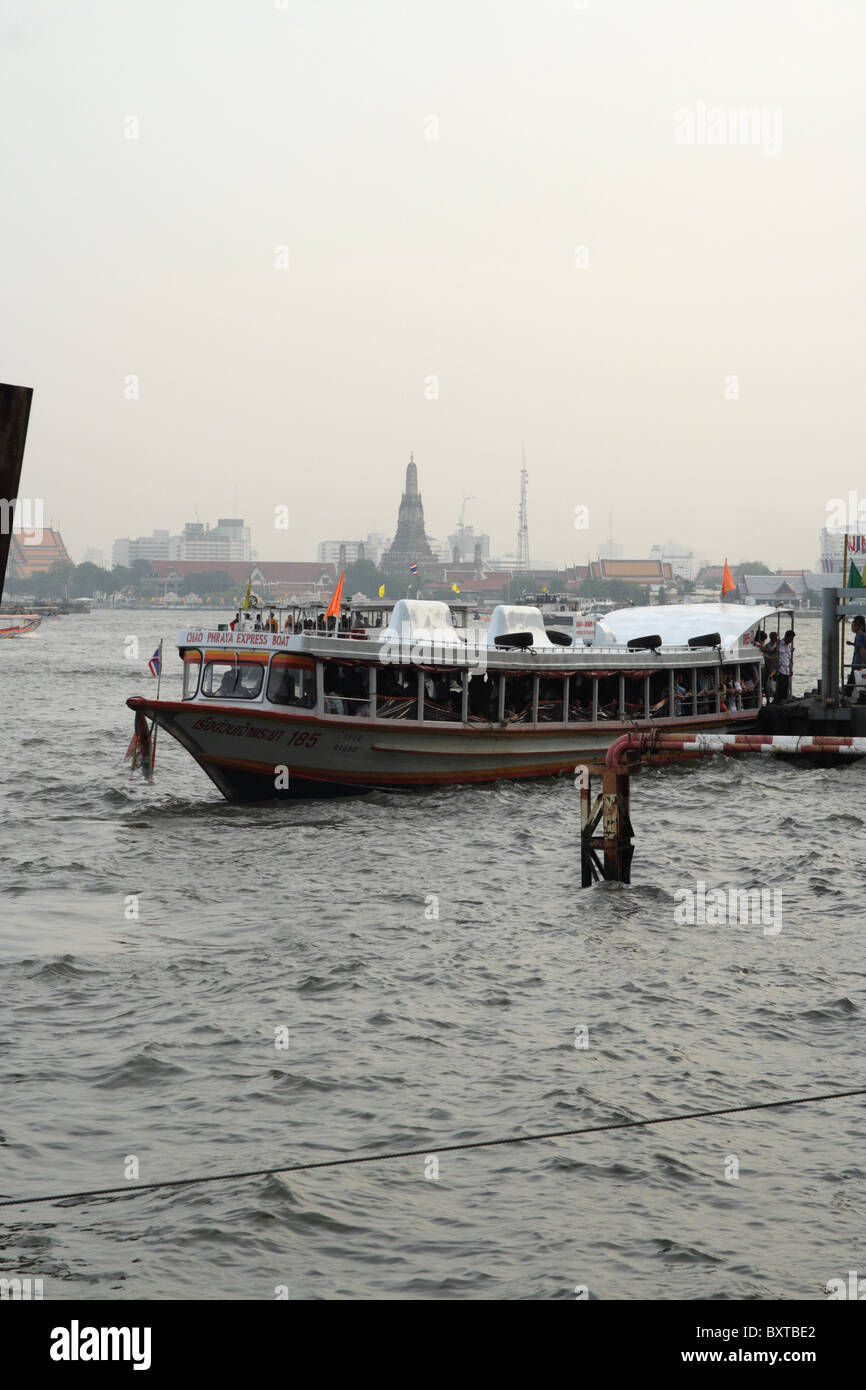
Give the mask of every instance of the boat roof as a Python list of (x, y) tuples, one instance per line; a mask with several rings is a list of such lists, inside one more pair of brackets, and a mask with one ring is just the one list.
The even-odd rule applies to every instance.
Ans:
[(400, 599), (395, 602), (388, 626), (381, 631), (380, 641), (390, 643), (419, 639), (440, 644), (463, 645), (463, 638), (454, 628), (449, 603), (437, 601)]
[(547, 637), (544, 617), (537, 606), (498, 605), (491, 615), (487, 635), (487, 645), (496, 646), (496, 639), (509, 635), (524, 633), (530, 633), (532, 637), (532, 645), (534, 649), (549, 649), (558, 646)]
[(603, 627), (611, 632), (615, 642), (621, 643), (652, 634), (659, 634), (663, 645), (686, 645), (690, 638), (718, 632), (723, 646), (734, 642), (750, 630), (774, 615), (788, 611), (782, 608), (719, 602), (702, 604), (660, 605), (649, 607), (632, 607), (614, 610), (603, 615)]

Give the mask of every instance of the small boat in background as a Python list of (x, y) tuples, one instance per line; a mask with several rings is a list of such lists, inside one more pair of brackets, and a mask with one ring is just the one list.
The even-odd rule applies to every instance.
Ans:
[(35, 631), (39, 626), (42, 620), (41, 616), (36, 614), (0, 614), (0, 638), (8, 638), (17, 637)]

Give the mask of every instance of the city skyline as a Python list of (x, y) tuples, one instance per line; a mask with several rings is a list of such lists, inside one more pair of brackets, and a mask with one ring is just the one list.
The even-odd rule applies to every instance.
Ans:
[[(866, 104), (859, 72), (866, 13), (838, 8), (830, 25), (814, 10), (770, 0), (758, 9), (735, 3), (696, 21), (664, 6), (500, 2), (495, 10), (442, 3), (419, 49), (413, 8), (383, 0), (377, 25), (347, 5), (336, 38), (325, 10), (271, 7), (244, 24), (228, 3), (178, 12), (158, 2), (143, 27), (126, 8), (95, 0), (88, 24), (45, 0), (10, 0), (0, 43), (0, 103), (16, 139), (6, 150), (1, 377), (35, 387), (21, 493), (42, 498), (73, 553), (109, 548), (117, 535), (160, 528), (167, 496), (180, 514), (244, 515), (263, 554), (313, 557), (314, 539), (370, 528), (397, 508), (395, 474), (413, 448), (425, 479), (428, 531), (447, 537), (469, 492), (499, 553), (516, 549), (520, 467), (525, 446), (533, 553), (567, 562), (595, 553), (607, 535), (610, 509), (626, 555), (675, 534), (704, 555), (762, 559), (773, 568), (811, 562), (829, 498), (858, 487), (864, 458), (860, 135)], [(740, 119), (713, 136), (715, 106)], [(484, 55), (468, 82), (461, 53)], [(276, 507), (289, 508), (289, 530), (273, 528)], [(586, 508), (588, 527), (575, 530), (575, 508)]]

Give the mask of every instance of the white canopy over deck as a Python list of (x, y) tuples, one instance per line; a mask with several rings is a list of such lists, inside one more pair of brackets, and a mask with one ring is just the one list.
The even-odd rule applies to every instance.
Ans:
[(381, 642), (396, 643), (418, 640), (439, 645), (464, 645), (464, 638), (453, 626), (451, 612), (447, 603), (437, 601), (400, 599), (396, 602), (387, 628), (382, 630), (380, 638)]
[(723, 647), (736, 646), (749, 630), (785, 613), (784, 609), (729, 603), (705, 603), (618, 609), (608, 613), (598, 622), (596, 644), (625, 644), (630, 640), (651, 635), (659, 635), (663, 646), (687, 645), (690, 639), (718, 632)]
[(533, 649), (558, 649), (558, 644), (551, 641), (547, 636), (544, 617), (538, 607), (528, 606), (498, 605), (491, 615), (487, 633), (487, 646), (496, 646), (496, 639), (512, 634), (531, 633)]

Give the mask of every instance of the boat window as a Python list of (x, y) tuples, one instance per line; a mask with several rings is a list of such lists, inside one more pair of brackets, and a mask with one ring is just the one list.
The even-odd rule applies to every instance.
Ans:
[(324, 709), (325, 714), (365, 718), (370, 716), (369, 691), (369, 667), (328, 661), (323, 663)]
[(478, 674), (470, 676), (468, 691), (468, 716), (470, 721), (492, 722), (498, 720), (499, 688), (499, 677), (487, 673), (482, 675)]
[(624, 685), (625, 691), (624, 695), (625, 717), (632, 720), (645, 718), (644, 687), (644, 676), (626, 675)]
[(742, 686), (742, 709), (755, 709), (759, 707), (760, 694), (759, 665), (752, 663), (742, 665), (740, 669)]
[[(698, 669), (697, 674), (697, 714), (702, 715), (715, 713), (717, 690), (721, 692), (721, 687), (716, 678), (716, 671), (709, 669)], [(724, 705), (724, 694), (723, 691), (720, 696)], [(722, 684), (724, 684), (724, 677), (722, 677)]]
[(423, 716), (425, 721), (437, 721), (460, 722), (462, 705), (462, 672), (458, 670), (436, 670), (424, 672), (424, 699)]
[(722, 668), (720, 690), (721, 709), (730, 713), (739, 712), (746, 708), (754, 708), (756, 704), (756, 696), (755, 687), (752, 683), (755, 673), (754, 666), (743, 667), (731, 666)]
[(538, 722), (562, 722), (563, 718), (564, 676), (546, 676), (539, 679), (538, 705)]
[(312, 708), (316, 705), (316, 675), (314, 663), (308, 659), (302, 659), (291, 653), (278, 653), (272, 658), (267, 689), (267, 697), (272, 703)]
[(184, 666), (183, 677), (183, 692), (182, 697), (184, 701), (193, 699), (197, 691), (201, 664), (201, 652), (193, 649), (185, 651), (183, 655)]
[(659, 671), (653, 673), (650, 678), (650, 718), (667, 718), (670, 713), (670, 684), (668, 671)]
[(227, 699), (254, 699), (261, 693), (264, 671), (264, 663), (239, 660), (235, 661), (231, 656), (206, 662), (202, 679), (202, 694), (207, 697)]
[(676, 717), (685, 717), (693, 714), (692, 678), (693, 672), (689, 669), (675, 671), (674, 688), (674, 708)]
[(377, 671), (377, 716), (382, 718), (403, 719), (417, 719), (417, 703), (418, 675), (417, 668), (383, 664)]
[(598, 719), (613, 720), (619, 719), (619, 675), (603, 676), (598, 681)]
[(592, 719), (592, 682), (590, 678), (576, 674), (571, 677), (569, 685), (569, 721), (573, 722)]
[(507, 675), (505, 681), (504, 720), (509, 723), (524, 723), (532, 720), (533, 686), (532, 676), (516, 675)]

